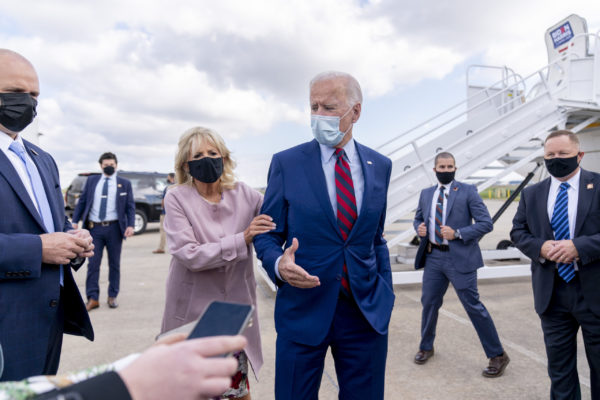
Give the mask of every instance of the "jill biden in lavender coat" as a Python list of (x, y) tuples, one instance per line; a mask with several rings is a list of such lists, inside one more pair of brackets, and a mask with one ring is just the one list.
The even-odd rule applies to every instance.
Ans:
[[(220, 185), (219, 191), (211, 191), (190, 177), (188, 163), (176, 160), (177, 185), (170, 187), (165, 197), (166, 214), (164, 224), (169, 251), (172, 256), (166, 287), (166, 302), (161, 331), (166, 332), (197, 319), (211, 301), (226, 301), (254, 305), (253, 323), (242, 333), (248, 340), (248, 345), (244, 350), (256, 374), (263, 364), (256, 299), (256, 283), (254, 274), (252, 240), (254, 235), (273, 229), (270, 217), (258, 215), (263, 201), (261, 194), (244, 183), (230, 180), (229, 189)], [(208, 141), (200, 135), (191, 143), (189, 159), (216, 156), (208, 150), (197, 152), (202, 146), (198, 141)], [(232, 172), (225, 167), (221, 181), (229, 174), (233, 177)], [(225, 149), (227, 156), (223, 156), (225, 166), (230, 153)], [(185, 133), (180, 140), (180, 152), (186, 150), (181, 148)]]

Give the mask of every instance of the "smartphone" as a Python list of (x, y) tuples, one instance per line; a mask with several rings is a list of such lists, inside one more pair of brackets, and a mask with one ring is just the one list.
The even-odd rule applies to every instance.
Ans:
[(251, 322), (252, 313), (254, 308), (252, 305), (215, 301), (212, 301), (208, 306), (192, 330), (188, 338), (189, 339), (221, 335), (240, 335)]
[[(224, 335), (237, 335), (242, 333), (246, 327), (252, 325), (252, 315), (254, 307), (250, 305), (226, 302), (212, 301), (208, 306), (198, 320), (192, 322), (162, 334), (157, 337), (157, 339), (175, 333), (189, 333), (187, 340), (197, 338)], [(226, 354), (222, 356), (228, 356), (231, 354)]]

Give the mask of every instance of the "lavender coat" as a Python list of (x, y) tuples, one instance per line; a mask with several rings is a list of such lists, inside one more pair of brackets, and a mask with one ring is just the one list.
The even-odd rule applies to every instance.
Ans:
[(262, 195), (245, 184), (238, 181), (234, 189), (224, 191), (219, 204), (208, 203), (193, 186), (185, 184), (171, 187), (167, 192), (165, 199), (166, 214), (164, 224), (168, 247), (172, 257), (166, 285), (166, 302), (161, 331), (165, 332), (197, 319), (212, 300), (227, 301), (254, 305), (253, 323), (244, 333), (248, 340), (248, 344), (245, 350), (256, 375), (263, 363), (256, 298), (256, 283), (254, 275), (252, 246), (245, 243), (243, 232), (260, 210), (262, 203)]

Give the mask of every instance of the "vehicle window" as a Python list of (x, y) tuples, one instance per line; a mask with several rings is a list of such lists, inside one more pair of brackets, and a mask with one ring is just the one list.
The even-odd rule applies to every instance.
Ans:
[(81, 192), (87, 179), (87, 177), (81, 176), (77, 176), (73, 181), (71, 185), (71, 190), (78, 192)]
[(157, 176), (156, 178), (155, 176), (155, 187), (158, 191), (162, 192), (167, 185), (166, 177)]

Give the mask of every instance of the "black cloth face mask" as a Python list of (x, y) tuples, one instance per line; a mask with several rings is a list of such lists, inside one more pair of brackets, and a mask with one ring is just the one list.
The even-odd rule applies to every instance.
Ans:
[(436, 171), (436, 176), (439, 182), (444, 185), (448, 184), (454, 180), (455, 175), (455, 171), (447, 172), (440, 172)]
[(215, 158), (209, 157), (205, 157), (197, 160), (188, 161), (188, 164), (190, 175), (197, 180), (204, 183), (214, 183), (220, 178), (223, 172), (223, 157)]
[(575, 171), (579, 164), (577, 159), (578, 155), (572, 156), (574, 157), (544, 159), (545, 165), (549, 173), (553, 176), (557, 178), (562, 178), (570, 174)]
[(37, 114), (36, 110), (37, 104), (37, 100), (28, 93), (0, 93), (0, 122), (4, 127), (13, 132), (20, 132), (26, 128), (33, 120)]
[(112, 176), (114, 174), (115, 170), (116, 169), (112, 166), (107, 166), (103, 168), (103, 172), (108, 176)]

